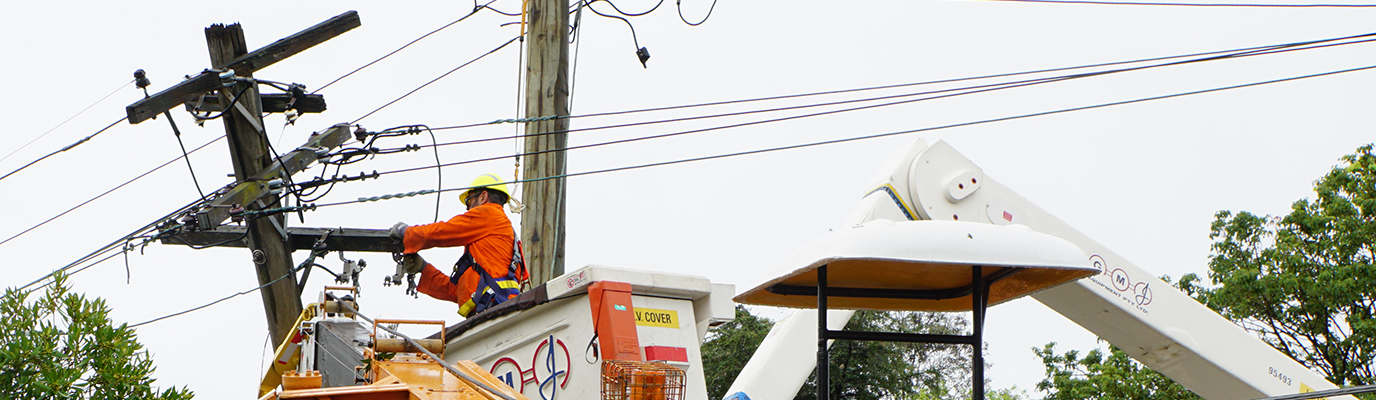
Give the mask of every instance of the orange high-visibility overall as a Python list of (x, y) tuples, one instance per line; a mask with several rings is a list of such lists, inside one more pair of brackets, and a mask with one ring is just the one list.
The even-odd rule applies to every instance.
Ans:
[[(403, 253), (410, 254), (428, 248), (465, 246), (467, 251), (482, 269), (492, 277), (499, 279), (508, 275), (514, 252), (514, 231), (510, 221), (499, 204), (487, 203), (476, 207), (447, 221), (409, 227), (405, 232)], [(460, 304), (459, 314), (467, 318), (475, 307), (474, 294), (481, 287), (480, 277), (476, 269), (467, 269), (459, 278), (457, 284), (451, 283), (451, 278), (427, 262), (417, 286), (417, 290), (439, 300), (451, 301)], [(515, 297), (514, 291), (506, 297)]]

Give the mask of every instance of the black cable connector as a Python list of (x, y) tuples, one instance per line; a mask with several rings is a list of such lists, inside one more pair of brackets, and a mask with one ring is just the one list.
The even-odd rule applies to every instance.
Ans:
[(636, 55), (642, 64), (643, 68), (647, 68), (646, 62), (650, 59), (650, 55), (648, 51), (647, 47), (641, 47), (636, 51)]

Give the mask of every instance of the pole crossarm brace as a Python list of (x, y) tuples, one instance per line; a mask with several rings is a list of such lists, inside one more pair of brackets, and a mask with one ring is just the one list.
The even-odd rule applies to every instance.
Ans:
[[(390, 253), (402, 251), (402, 246), (390, 239), (388, 229), (321, 228), (303, 227), (287, 227), (290, 246), (295, 250), (311, 250), (322, 235), (329, 234), (325, 241), (326, 248), (332, 251), (371, 252)], [(246, 228), (242, 226), (224, 226), (211, 231), (194, 231), (175, 234), (161, 239), (162, 244), (169, 244), (203, 246), (210, 244), (218, 244), (222, 246), (243, 248), (248, 246), (245, 239), (233, 240), (243, 237)]]
[[(324, 42), (361, 25), (361, 21), (356, 11), (348, 11), (323, 22), (239, 57), (223, 65), (214, 65), (216, 69), (233, 69), (237, 75), (246, 76), (316, 45)], [(205, 71), (198, 75), (183, 81), (156, 94), (127, 106), (126, 111), (130, 124), (137, 124), (181, 104), (194, 100), (203, 93), (213, 91), (222, 87), (217, 71)]]
[(208, 207), (197, 213), (196, 219), (199, 228), (203, 230), (211, 230), (231, 216), (231, 209), (236, 205), (245, 207), (272, 193), (268, 182), (304, 170), (317, 160), (320, 152), (326, 152), (341, 145), (352, 137), (348, 124), (340, 123), (320, 133), (313, 134), (304, 145), (284, 155), (270, 166), (242, 183), (235, 186), (214, 200)]

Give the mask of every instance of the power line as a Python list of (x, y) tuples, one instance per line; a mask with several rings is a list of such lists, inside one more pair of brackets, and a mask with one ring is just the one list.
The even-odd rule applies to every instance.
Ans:
[(1160, 2), (1128, 2), (1106, 1), (1076, 0), (975, 0), (977, 1), (1000, 2), (1043, 3), (1106, 5), (1151, 6), (1209, 7), (1239, 7), (1252, 8), (1256, 7), (1267, 8), (1365, 8), (1376, 7), (1376, 4), (1272, 4), (1250, 3), (1182, 3)]
[[(553, 152), (573, 150), (663, 138), (770, 123), (870, 109), (917, 102), (986, 92), (1079, 78), (1080, 77), (1063, 77), (1034, 80), (1018, 84), (984, 85), (980, 87), (994, 86), (992, 88), (928, 97), (826, 111), (761, 120), (660, 134), (566, 147), (562, 149), (553, 149), (522, 153), (518, 155), (503, 155), (442, 164), (441, 167), (469, 164), (480, 162), (499, 160), (519, 156), (529, 156)], [(390, 171), (380, 173), (383, 175), (424, 170), (435, 167), (429, 166)], [(963, 88), (931, 92), (936, 93), (967, 89)], [(644, 123), (633, 123), (615, 127), (640, 125)], [(588, 128), (583, 130), (592, 130)]]
[(610, 5), (616, 12), (629, 17), (636, 17), (648, 14), (658, 9), (663, 4), (664, 0), (659, 0), (653, 7), (646, 11), (638, 13), (628, 13), (622, 10), (609, 0), (593, 0), (589, 1), (586, 1), (586, 6), (591, 7), (591, 4), (600, 1), (604, 2)]
[(293, 268), (291, 271), (269, 282), (254, 288), (236, 293), (203, 305), (171, 314), (127, 326), (133, 328), (144, 325), (181, 315), (200, 310), (230, 299), (235, 297), (254, 292), (271, 285), (289, 276), (293, 276), (297, 269)]
[[(1017, 81), (880, 97), (787, 107), (665, 120), (649, 121), (606, 126), (566, 130), (562, 132), (583, 131), (633, 126), (756, 113), (788, 110), (831, 105), (933, 94), (950, 93), (942, 95), (804, 114), (712, 127), (567, 147), (563, 149), (531, 152), (462, 161), (438, 165), (443, 167), (540, 154), (556, 151), (563, 151), (683, 135), (826, 115), (953, 97), (1042, 84), (1166, 66), (1179, 65), (1207, 61), (1272, 54), (1330, 46), (1370, 42), (1376, 39), (1368, 39), (1363, 41), (1295, 48), (1271, 49), (1137, 67)], [(508, 137), (498, 137), (438, 144), (434, 146), (462, 144), (503, 139)], [(388, 174), (424, 170), (432, 167), (417, 167), (386, 172), (381, 174)]]
[[(1004, 117), (931, 127), (799, 144), (692, 158), (573, 173), (537, 178), (508, 181), (504, 184), (536, 182), (546, 180), (629, 170), (764, 153), (835, 144), (879, 138), (1001, 122), (1123, 105), (1258, 86), (1374, 69), (1376, 65), (1243, 84), (1129, 100)], [(393, 198), (442, 192), (468, 190), (474, 187), (461, 187), (433, 191), (427, 190), (400, 195), (376, 196), (332, 203), (313, 205), (318, 208), (367, 202)]]
[(123, 117), (92, 134), (82, 139), (59, 150), (48, 154), (37, 159), (15, 170), (0, 177), (0, 181), (35, 164), (59, 153), (65, 152), (82, 144), (92, 139), (96, 136), (111, 128), (127, 119), (127, 117)]
[[(175, 162), (186, 156), (179, 156), (144, 173), (75, 206), (34, 226), (31, 227), (0, 242), (1, 246), (27, 233), (59, 218), (77, 209), (103, 197), (146, 176)], [(196, 152), (224, 138), (223, 135), (218, 138), (202, 145), (194, 149), (187, 154)]]
[(117, 89), (113, 91), (65, 120), (42, 134), (26, 143), (3, 157), (0, 157), (0, 161), (3, 161), (16, 153), (20, 151), (54, 131), (87, 111), (125, 88), (135, 82), (132, 80), (125, 83)]
[[(341, 76), (313, 91), (310, 93), (314, 94), (344, 79), (389, 57), (422, 40), (467, 19), (489, 5), (498, 0), (490, 0), (489, 2), (480, 6), (475, 2), (475, 8), (468, 14), (458, 19), (421, 36), (394, 50), (379, 58)], [(501, 12), (493, 9), (493, 11)]]
[[(45, 280), (50, 278), (57, 273), (68, 270), (75, 266), (100, 256), (128, 241), (141, 236), (164, 221), (177, 215), (185, 211), (192, 209), (202, 203), (206, 198), (202, 197), (152, 222), (145, 225), (85, 256), (62, 267), (58, 268), (34, 281), (18, 288), (20, 290), (26, 289)], [(89, 265), (77, 271), (83, 270), (90, 267)], [(100, 263), (108, 258), (95, 262)]]
[(365, 118), (407, 97), (416, 92), (464, 67), (469, 65), (505, 47), (520, 38), (520, 36), (516, 36), (497, 47), (443, 74), (395, 99), (360, 117), (349, 124), (356, 124)]
[[(630, 114), (745, 103), (840, 94), (957, 82), (1054, 72), (1120, 65), (1125, 65), (1192, 57), (1244, 52), (1274, 50), (1376, 36), (1376, 32), (1357, 35), (1272, 45), (1259, 46), (1168, 56), (1065, 67), (958, 78), (885, 85), (856, 88), (742, 99), (682, 105), (575, 115), (558, 117), (572, 119)], [(433, 130), (449, 130), (470, 128), (491, 125), (496, 121), (435, 128)], [(510, 137), (499, 137), (486, 140), (502, 140)], [(1365, 42), (1366, 41), (1335, 44), (1340, 45), (1352, 44)], [(1313, 46), (1302, 49), (1328, 47), (1330, 46)], [(566, 133), (571, 131), (549, 132), (552, 133)]]
[(681, 2), (683, 0), (676, 0), (676, 4), (680, 18), (685, 24), (692, 26), (698, 26), (706, 22), (707, 19), (709, 19), (717, 3), (717, 0), (713, 0), (711, 5), (707, 13), (703, 18), (703, 19), (695, 23), (688, 21), (684, 16), (682, 11)]
[[(637, 169), (740, 156), (827, 145), (894, 136), (1015, 120), (1116, 106), (1216, 92), (1360, 71), (1376, 69), (1376, 65), (1251, 83), (1115, 102), (1070, 108), (931, 127), (784, 146), (676, 160), (597, 170), (505, 182), (509, 184), (532, 182)], [(102, 249), (21, 288), (25, 289), (51, 276), (57, 272), (66, 270), (75, 265), (108, 252), (111, 247), (138, 235), (165, 219), (192, 207), (201, 200), (191, 204), (118, 240)], [(325, 207), (360, 203), (395, 197), (408, 197), (391, 195), (316, 205), (311, 207)], [(200, 309), (239, 295), (246, 294), (275, 282), (274, 281), (254, 289), (236, 294), (200, 307), (135, 325), (137, 326)], [(411, 194), (424, 194), (467, 190), (473, 187), (460, 187), (434, 191), (426, 190)], [(108, 256), (92, 265), (108, 260), (113, 256)]]

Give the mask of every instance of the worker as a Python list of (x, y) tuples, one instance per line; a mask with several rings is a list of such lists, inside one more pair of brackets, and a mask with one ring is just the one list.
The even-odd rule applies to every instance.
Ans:
[[(458, 303), (460, 315), (467, 318), (517, 296), (522, 282), (528, 282), (529, 276), (522, 261), (512, 225), (502, 208), (511, 197), (507, 186), (495, 172), (478, 176), (460, 196), (467, 208), (466, 212), (448, 220), (424, 225), (412, 226), (399, 222), (389, 230), (389, 237), (403, 245), (403, 269), (408, 273), (420, 273), (421, 277), (416, 290), (433, 298)], [(427, 248), (464, 246), (464, 254), (455, 265), (452, 273), (447, 276), (416, 254)]]

